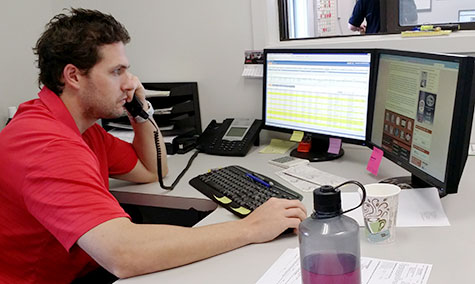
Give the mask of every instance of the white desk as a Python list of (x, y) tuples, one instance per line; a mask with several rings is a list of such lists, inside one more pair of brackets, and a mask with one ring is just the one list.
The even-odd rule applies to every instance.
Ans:
[[(451, 224), (449, 227), (398, 228), (396, 242), (389, 245), (372, 245), (365, 240), (363, 228), (361, 231), (361, 255), (392, 260), (433, 264), (429, 280), (429, 284), (469, 283), (475, 266), (473, 258), (475, 254), (475, 191), (474, 185), (475, 161), (473, 157), (469, 156), (459, 188), (459, 193), (446, 196), (441, 201)], [(286, 235), (268, 243), (251, 245), (211, 258), (181, 267), (164, 271), (116, 281), (117, 284), (151, 283), (255, 283), (286, 249), (298, 247), (298, 238), (294, 235)], [(115, 182), (112, 190), (116, 192), (140, 192), (173, 198), (178, 197), (197, 198), (207, 204), (206, 197), (188, 184), (189, 179), (212, 168), (234, 164), (240, 165), (279, 180), (274, 173), (280, 168), (267, 164), (268, 160), (279, 155), (258, 154), (258, 148), (254, 148), (246, 157), (240, 158), (219, 157), (201, 154), (197, 157), (190, 169), (174, 191), (168, 192), (161, 190), (158, 184), (122, 186)], [(384, 158), (377, 178), (367, 172), (365, 168), (371, 153), (368, 148), (351, 145), (344, 145), (345, 155), (338, 160), (311, 164), (317, 168), (350, 179), (358, 180), (364, 184), (371, 183), (383, 178), (405, 175), (409, 173)], [(238, 219), (234, 215), (219, 206), (215, 211), (202, 220), (197, 226)], [(170, 157), (169, 162), (171, 176), (166, 179), (164, 183), (169, 184), (184, 166), (190, 154), (185, 155), (177, 155)], [(309, 213), (312, 211), (312, 193), (303, 193), (304, 197), (303, 201)]]

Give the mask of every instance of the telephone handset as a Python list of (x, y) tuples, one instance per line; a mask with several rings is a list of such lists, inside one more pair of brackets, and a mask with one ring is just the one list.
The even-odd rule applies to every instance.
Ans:
[(134, 95), (131, 101), (124, 104), (124, 106), (131, 115), (134, 118), (138, 116), (142, 117), (144, 119), (148, 119), (149, 115), (143, 110), (143, 106), (141, 102), (139, 101), (135, 95)]
[(262, 126), (262, 120), (240, 119), (225, 119), (222, 123), (218, 123), (213, 119), (198, 139), (198, 144), (197, 148), (202, 152), (215, 155), (232, 156), (245, 156), (251, 148), (253, 143), (258, 143), (259, 134)]

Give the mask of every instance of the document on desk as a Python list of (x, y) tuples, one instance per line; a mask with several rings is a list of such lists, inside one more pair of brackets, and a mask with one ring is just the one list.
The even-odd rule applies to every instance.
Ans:
[[(361, 257), (361, 284), (426, 284), (429, 278), (432, 267), (430, 264), (403, 262), (387, 260), (365, 257)], [(300, 261), (298, 248), (287, 249), (279, 258), (264, 274), (255, 284), (301, 284)]]
[(295, 177), (286, 174), (282, 171), (279, 171), (275, 173), (275, 174), (285, 181), (290, 185), (295, 188), (304, 192), (310, 192), (320, 186)]
[(153, 90), (145, 89), (145, 94), (146, 98), (155, 97), (163, 97), (170, 96), (171, 91), (157, 90)]
[[(398, 227), (416, 227), (439, 226), (450, 226), (450, 223), (445, 213), (441, 203), (437, 188), (422, 188), (418, 189), (406, 189), (401, 191), (399, 195), (397, 218), (396, 223)], [(356, 192), (342, 192), (342, 205), (344, 209), (356, 206), (360, 201), (360, 195)], [(346, 214), (358, 222), (360, 226), (364, 226), (361, 208), (355, 210)]]
[(399, 198), (403, 200), (398, 207), (398, 214), (397, 218), (404, 220), (404, 226), (408, 227), (423, 226), (450, 226), (450, 223), (445, 213), (439, 196), (438, 189), (434, 187), (435, 188), (427, 188), (402, 190)]
[(133, 127), (129, 124), (119, 123), (113, 122), (109, 122), (108, 121), (107, 126), (112, 127), (117, 129), (128, 130), (133, 130)]
[(171, 107), (156, 109), (154, 110), (154, 114), (162, 115), (167, 114), (171, 114), (173, 110), (173, 106)]
[(135, 131), (131, 130), (113, 129), (109, 131), (109, 134), (113, 135), (115, 137), (127, 142), (132, 143), (134, 136), (134, 132)]
[(289, 183), (293, 186), (303, 191), (311, 191), (316, 188), (322, 185), (329, 185), (336, 186), (348, 180), (342, 177), (331, 174), (317, 169), (309, 165), (301, 165), (299, 166), (291, 167), (282, 171), (275, 173), (280, 177)]

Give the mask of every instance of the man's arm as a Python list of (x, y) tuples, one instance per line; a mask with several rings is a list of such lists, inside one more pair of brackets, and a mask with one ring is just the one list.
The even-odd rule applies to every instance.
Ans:
[[(154, 133), (156, 130), (152, 123), (148, 121), (141, 123), (135, 122), (133, 118), (130, 118), (131, 124), (134, 130), (134, 139), (132, 144), (137, 154), (139, 160), (134, 168), (127, 174), (113, 176), (116, 178), (141, 183), (153, 182), (158, 180), (157, 167), (157, 154)], [(134, 94), (144, 105), (144, 110), (148, 110), (148, 105), (145, 100), (145, 90), (137, 77), (131, 75), (136, 87), (128, 96), (128, 100), (129, 102)], [(160, 130), (159, 133), (159, 144), (161, 152), (160, 156), (162, 168), (162, 176), (166, 176), (168, 172), (166, 148)], [(155, 123), (152, 116), (148, 117)]]
[(124, 278), (180, 266), (232, 250), (251, 243), (260, 243), (272, 240), (288, 228), (298, 228), (299, 223), (306, 218), (306, 211), (301, 201), (278, 199), (272, 198), (245, 218), (240, 220), (193, 228), (165, 225), (142, 225), (134, 224), (125, 218), (118, 218), (110, 220), (95, 227), (79, 238), (77, 244), (103, 267), (120, 278)]
[(349, 23), (348, 24), (348, 29), (350, 29), (352, 31), (359, 31), (359, 27), (353, 25)]
[(362, 22), (364, 22), (366, 12), (364, 11), (366, 10), (364, 6), (363, 1), (359, 0), (357, 0), (353, 9), (352, 14), (349, 20), (348, 24), (348, 28), (352, 31), (358, 31), (362, 34), (364, 34), (366, 30), (366, 25)]

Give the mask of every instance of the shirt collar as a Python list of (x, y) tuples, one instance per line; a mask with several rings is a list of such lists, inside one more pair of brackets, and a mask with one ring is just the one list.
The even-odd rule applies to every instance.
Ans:
[(38, 94), (41, 101), (49, 110), (54, 117), (70, 128), (74, 131), (80, 136), (81, 136), (80, 132), (74, 120), (69, 111), (64, 104), (60, 97), (48, 88), (45, 85)]

